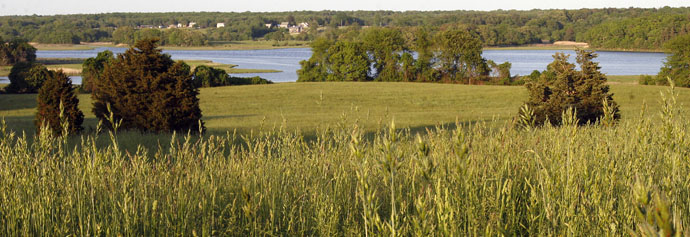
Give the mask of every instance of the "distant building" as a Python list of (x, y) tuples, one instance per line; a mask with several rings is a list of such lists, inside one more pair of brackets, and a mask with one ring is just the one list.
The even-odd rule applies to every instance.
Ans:
[(168, 28), (177, 28), (178, 26), (173, 24), (171, 25), (169, 25)]
[(159, 29), (163, 29), (167, 28), (167, 27), (163, 25), (159, 25), (158, 27)]
[(303, 22), (298, 25), (299, 26), (303, 28), (309, 28), (309, 23), (305, 22)]
[(290, 24), (289, 26), (289, 22), (281, 22), (281, 24), (277, 27), (283, 28), (287, 28), (285, 29), (289, 28)]
[(195, 27), (197, 23), (195, 22), (189, 22), (188, 27), (191, 28)]
[(177, 26), (177, 28), (181, 28), (184, 26), (180, 23), (178, 23)]
[(225, 25), (224, 23), (217, 23), (217, 28), (221, 28), (226, 26)]
[(304, 32), (306, 32), (306, 29), (308, 29), (301, 26), (292, 26), (290, 27), (289, 28), (289, 33), (292, 34), (298, 34)]
[(158, 28), (158, 27), (151, 25), (141, 25), (137, 28), (144, 29), (149, 29)]
[(269, 23), (265, 24), (266, 27), (270, 29), (271, 27), (272, 29), (273, 25), (272, 23)]

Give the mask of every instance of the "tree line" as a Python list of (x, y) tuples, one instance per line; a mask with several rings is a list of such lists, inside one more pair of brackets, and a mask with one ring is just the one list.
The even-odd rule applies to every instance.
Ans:
[[(405, 12), (385, 11), (312, 11), (257, 13), (250, 12), (238, 13), (205, 12), (201, 13), (121, 13), (44, 16), (0, 16), (0, 36), (7, 39), (20, 38), (42, 43), (69, 43), (111, 41), (132, 43), (146, 35), (157, 34), (162, 44), (181, 45), (202, 45), (209, 41), (255, 40), (260, 39), (279, 40), (296, 39), (311, 40), (319, 36), (349, 33), (338, 29), (345, 27), (371, 26), (396, 27), (411, 33), (420, 27), (428, 27), (431, 32), (441, 31), (450, 26), (463, 26), (476, 32), (484, 46), (494, 46), (517, 45), (567, 40), (587, 42), (595, 47), (629, 49), (660, 49), (665, 41), (690, 31), (690, 8), (675, 8), (666, 7), (657, 9), (629, 8), (622, 9), (608, 8), (604, 9), (508, 11), (500, 10), (486, 12), (476, 11), (409, 11)], [(181, 24), (186, 25), (190, 22), (196, 22), (200, 30), (169, 32), (164, 30), (136, 29), (142, 25), (163, 26)], [(283, 28), (267, 28), (265, 24), (277, 24), (281, 22), (296, 24), (307, 21), (311, 27), (299, 35), (292, 36)], [(224, 28), (215, 28), (218, 22), (226, 23)]]
[(301, 68), (298, 72), (298, 81), (302, 82), (313, 81), (399, 81), (422, 82), (439, 82), (473, 84), (511, 84), (516, 83), (515, 78), (510, 75), (510, 62), (498, 64), (482, 57), (482, 44), (478, 35), (474, 32), (459, 28), (449, 28), (434, 34), (423, 28), (419, 29), (412, 34), (405, 36), (404, 32), (398, 29), (379, 27), (374, 27), (351, 32), (347, 37), (332, 39), (325, 37), (318, 38), (312, 43), (312, 57), (300, 62)]

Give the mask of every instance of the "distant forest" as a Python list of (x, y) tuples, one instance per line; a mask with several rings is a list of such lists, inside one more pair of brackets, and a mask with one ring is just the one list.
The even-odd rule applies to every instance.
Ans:
[[(407, 34), (423, 27), (433, 34), (448, 27), (465, 29), (479, 36), (485, 46), (509, 46), (560, 41), (574, 41), (587, 42), (594, 48), (627, 49), (661, 49), (664, 43), (678, 35), (690, 33), (690, 8), (666, 8), (656, 9), (629, 8), (625, 9), (538, 10), (522, 11), (513, 10), (481, 11), (316, 11), (256, 13), (252, 12), (236, 13), (205, 12), (195, 13), (120, 13), (41, 16), (0, 16), (0, 37), (5, 40), (19, 38), (41, 43), (67, 44), (85, 42), (110, 42), (131, 44), (140, 38), (159, 37), (163, 45), (197, 46), (216, 41), (262, 40), (312, 40), (321, 35), (331, 39), (343, 38), (362, 27), (379, 26), (396, 28)], [(265, 24), (279, 25), (282, 21), (295, 25), (305, 22), (310, 24), (298, 34), (290, 34), (286, 28), (270, 27)], [(166, 27), (179, 24), (188, 26), (191, 21), (196, 23), (193, 28), (179, 28), (171, 29)], [(225, 27), (216, 28), (216, 23), (224, 23)], [(154, 29), (142, 29), (143, 25)]]

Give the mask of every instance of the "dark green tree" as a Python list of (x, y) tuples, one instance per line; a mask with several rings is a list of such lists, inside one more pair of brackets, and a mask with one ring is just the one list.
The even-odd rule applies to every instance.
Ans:
[(198, 88), (194, 86), (189, 66), (182, 62), (174, 62), (168, 54), (162, 54), (161, 50), (157, 48), (158, 39), (149, 39), (136, 42), (134, 47), (119, 55), (111, 63), (106, 65), (100, 80), (96, 80), (96, 86), (92, 95), (94, 103), (93, 111), (97, 118), (104, 120), (109, 117), (111, 110), (115, 120), (121, 121), (122, 128), (156, 132), (173, 131), (197, 130), (201, 119), (201, 111), (199, 107)]
[(0, 65), (13, 65), (19, 62), (31, 62), (35, 61), (36, 57), (36, 49), (26, 41), (24, 40), (17, 39), (6, 42), (0, 39)]
[(14, 65), (11, 70), (9, 76), (10, 84), (4, 89), (8, 93), (37, 93), (45, 81), (48, 77), (50, 73), (42, 64), (30, 62), (19, 62)]
[(93, 91), (93, 88), (95, 84), (94, 81), (98, 79), (102, 73), (104, 69), (106, 64), (110, 63), (114, 58), (113, 52), (106, 50), (100, 53), (94, 58), (89, 58), (84, 61), (82, 65), (82, 87), (84, 91), (89, 92)]
[(577, 61), (581, 68), (580, 72), (575, 70), (575, 65), (568, 62), (569, 55), (557, 52), (554, 56), (554, 61), (548, 65), (547, 70), (540, 74), (536, 80), (529, 80), (526, 84), (529, 97), (526, 104), (534, 113), (534, 123), (543, 124), (547, 119), (552, 124), (560, 126), (563, 112), (570, 108), (574, 108), (580, 125), (593, 123), (605, 115), (603, 102), (606, 101), (612, 112), (612, 118), (616, 120), (620, 118), (619, 109), (610, 92), (605, 75), (601, 73), (598, 63), (592, 61), (597, 55), (590, 51), (577, 50)]
[(52, 130), (54, 134), (62, 135), (63, 131), (63, 123), (66, 123), (67, 132), (71, 134), (79, 132), (83, 129), (82, 126), (84, 116), (82, 112), (78, 107), (79, 100), (73, 90), (71, 79), (61, 71), (47, 71), (47, 78), (43, 86), (38, 90), (37, 105), (37, 112), (35, 122), (36, 127), (39, 134), (44, 126)]
[(670, 54), (667, 58), (657, 77), (659, 82), (665, 82), (667, 77), (674, 81), (675, 85), (685, 87), (690, 87), (690, 33), (685, 35), (679, 36), (665, 44), (665, 48)]

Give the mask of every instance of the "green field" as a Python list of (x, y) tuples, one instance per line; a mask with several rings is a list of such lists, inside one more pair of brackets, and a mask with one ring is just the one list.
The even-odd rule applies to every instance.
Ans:
[[(405, 83), (286, 83), (201, 89), (201, 107), (209, 132), (202, 137), (180, 134), (145, 134), (129, 132), (95, 134), (90, 128), (82, 136), (65, 139), (48, 136), (34, 137), (32, 121), (36, 109), (35, 95), (0, 95), (0, 114), (7, 122), (0, 133), (0, 235), (107, 235), (266, 236), (335, 236), (432, 236), (618, 236), (636, 233), (657, 234), (660, 229), (670, 236), (671, 231), (686, 232), (690, 222), (690, 159), (690, 135), (687, 131), (687, 112), (681, 108), (690, 101), (690, 89), (677, 89), (677, 97), (669, 97), (668, 87), (613, 84), (614, 99), (620, 104), (623, 118), (617, 126), (571, 126), (518, 129), (510, 122), (526, 95), (524, 87)], [(87, 128), (95, 126), (88, 95), (80, 95)]]
[[(486, 122), (492, 125), (499, 125), (512, 120), (526, 97), (526, 88), (519, 86), (477, 86), (423, 83), (346, 83), (282, 83), (267, 85), (239, 86), (204, 88), (200, 90), (200, 104), (204, 121), (210, 134), (222, 134), (236, 130), (243, 134), (282, 126), (292, 131), (298, 130), (311, 137), (317, 130), (343, 122), (348, 123), (358, 121), (362, 127), (368, 131), (374, 131), (394, 119), (399, 127), (408, 127), (417, 132), (438, 125), (453, 125), (457, 121), (464, 123)], [(658, 112), (659, 93), (668, 87), (631, 85), (625, 82), (637, 80), (635, 76), (612, 77), (612, 81), (620, 81), (611, 85), (615, 100), (621, 105), (623, 120), (633, 119), (639, 115), (643, 100), (649, 105), (648, 111), (652, 113)], [(33, 122), (36, 104), (35, 95), (11, 95), (1, 94), (0, 117), (4, 117), (10, 130), (23, 131), (33, 134), (34, 128)], [(127, 147), (134, 149), (140, 142), (150, 147), (157, 145), (156, 139), (169, 141), (169, 134), (143, 135), (137, 132), (129, 132), (133, 135), (122, 141)], [(88, 129), (95, 129), (97, 121), (91, 111), (90, 94), (79, 94), (80, 106), (86, 117), (84, 126)], [(679, 103), (690, 104), (690, 93), (681, 93), (679, 99)], [(683, 92), (687, 89), (678, 89)]]

